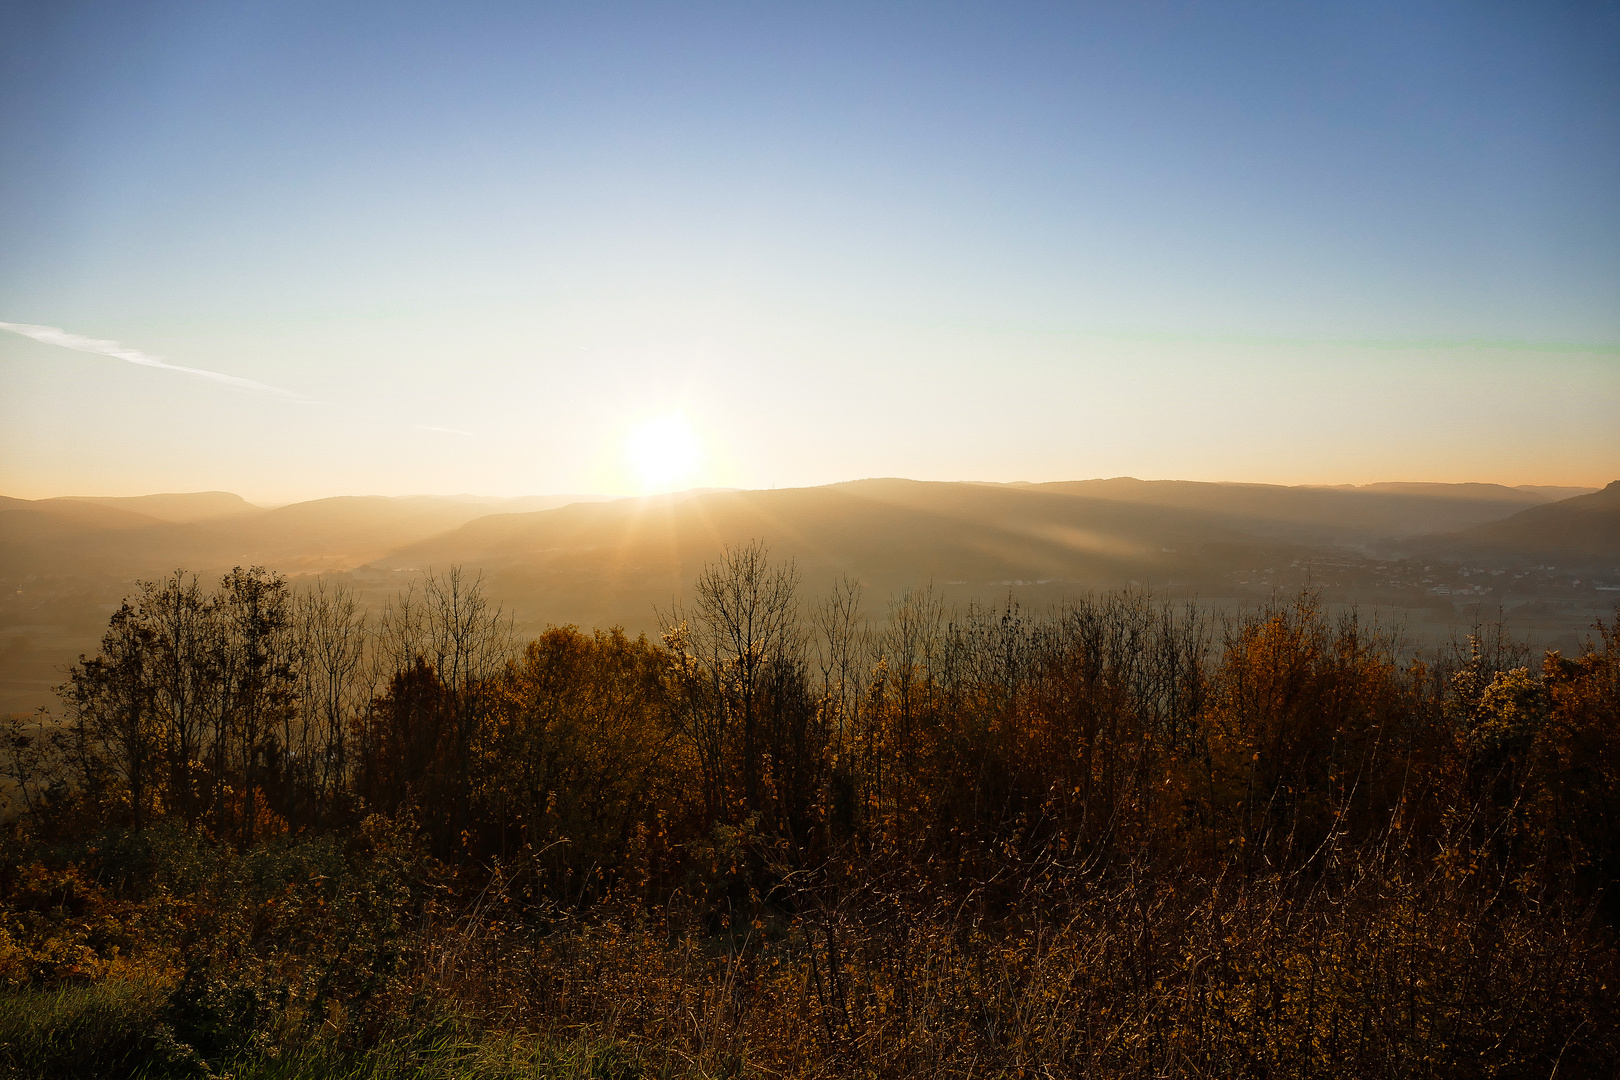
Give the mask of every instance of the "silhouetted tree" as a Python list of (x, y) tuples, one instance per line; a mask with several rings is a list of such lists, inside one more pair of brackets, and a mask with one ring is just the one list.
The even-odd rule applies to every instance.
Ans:
[(724, 804), (728, 753), (735, 739), (744, 815), (760, 810), (761, 708), (772, 663), (801, 664), (803, 642), (798, 626), (798, 573), (792, 563), (772, 564), (766, 544), (756, 540), (745, 547), (726, 550), (720, 562), (706, 566), (696, 581), (690, 618), (678, 608), (666, 619), (666, 638), (691, 664), (685, 673), (694, 693), (686, 709), (688, 734), (706, 763), (712, 786), (710, 805)]

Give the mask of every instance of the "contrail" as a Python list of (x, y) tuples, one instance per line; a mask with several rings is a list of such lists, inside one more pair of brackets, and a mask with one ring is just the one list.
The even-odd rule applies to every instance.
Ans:
[(234, 387), (273, 394), (288, 399), (309, 402), (315, 400), (297, 392), (248, 379), (213, 371), (172, 364), (114, 341), (89, 338), (53, 327), (0, 321), (0, 328), (41, 342), (83, 352), (108, 356), (134, 364), (187, 374)]
[[(287, 400), (319, 405), (331, 404), (297, 392), (248, 379), (208, 370), (176, 365), (114, 341), (89, 338), (54, 327), (0, 321), (0, 328), (41, 342), (83, 352), (112, 357), (134, 364), (191, 375), (238, 388), (272, 394)], [(441, 426), (419, 424), (411, 426), (418, 430), (472, 437), (472, 432)], [(399, 422), (390, 418), (387, 422)]]

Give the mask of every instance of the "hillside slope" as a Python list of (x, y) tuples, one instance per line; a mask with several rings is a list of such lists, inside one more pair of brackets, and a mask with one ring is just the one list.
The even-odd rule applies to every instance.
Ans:
[(401, 548), (371, 565), (383, 578), (456, 565), (483, 569), (503, 600), (533, 622), (622, 623), (632, 628), (649, 629), (654, 607), (686, 594), (697, 572), (727, 547), (763, 538), (776, 556), (795, 560), (811, 592), (820, 592), (841, 573), (860, 580), (877, 603), (896, 589), (930, 583), (958, 599), (995, 599), (1014, 587), (1032, 598), (1140, 582), (1192, 590), (1218, 588), (1234, 569), (1289, 563), (1319, 545), (1418, 532), (1437, 522), (1470, 524), (1513, 513), (1540, 497), (1504, 488), (1487, 493), (1426, 493), (1141, 481), (1122, 479), (1053, 484), (943, 483), (878, 478), (813, 488), (672, 495), (478, 519), (442, 536)]
[(1599, 491), (1527, 509), (1502, 520), (1483, 524), (1439, 540), (1441, 544), (1462, 552), (1475, 551), (1480, 558), (1491, 557), (1511, 559), (1570, 559), (1587, 561), (1606, 566), (1620, 566), (1620, 480)]

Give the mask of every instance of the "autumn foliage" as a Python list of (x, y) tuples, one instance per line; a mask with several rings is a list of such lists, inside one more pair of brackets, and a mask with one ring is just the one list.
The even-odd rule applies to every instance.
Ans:
[(438, 575), (371, 617), (339, 588), (300, 592), (264, 571), (235, 571), (211, 594), (183, 575), (147, 587), (113, 616), (101, 651), (69, 673), (60, 714), (13, 720), (4, 755), (16, 804), (0, 862), (0, 1068), (73, 1073), (39, 1015), (136, 1017), (94, 1029), (95, 1071), (185, 1075), (298, 1060), (445, 1075), (1478, 1076), (1612, 1075), (1620, 1058), (1616, 930), (1620, 899), (1620, 637), (1603, 623), (1580, 655), (1531, 657), (1500, 628), (1422, 657), (1390, 630), (1301, 596), (1257, 611), (1224, 614), (1135, 592), (1085, 598), (1039, 617), (1009, 606), (950, 609), (927, 588), (901, 594), (871, 621), (851, 581), (816, 599), (757, 543), (707, 568), (658, 641), (561, 626), (520, 644), (477, 580)]

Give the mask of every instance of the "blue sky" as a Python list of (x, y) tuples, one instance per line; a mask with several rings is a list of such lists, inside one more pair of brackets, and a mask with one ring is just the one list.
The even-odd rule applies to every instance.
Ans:
[[(1620, 26), (1616, 4), (715, 5), (95, 4), (0, 4), (0, 317), (288, 391), (274, 394), (15, 333), (0, 333), (0, 445), (6, 493), (30, 496), (223, 488), (265, 501), (343, 493), (624, 491), (691, 483), (785, 486), (875, 475), (1002, 480), (1121, 475), (1324, 483), (1419, 479), (1601, 484), (1620, 469)], [(687, 432), (684, 472), (649, 467), (645, 432)]]

